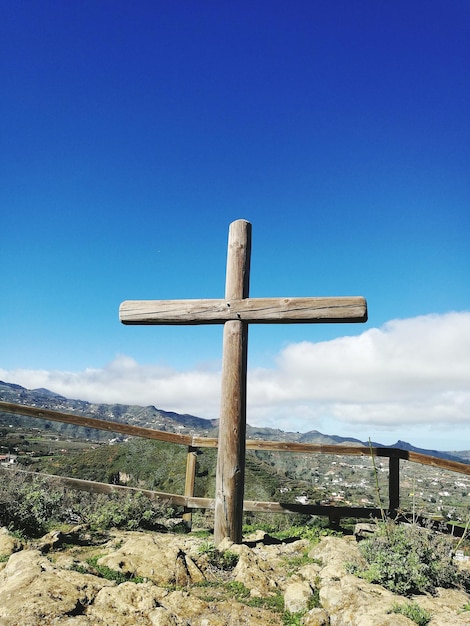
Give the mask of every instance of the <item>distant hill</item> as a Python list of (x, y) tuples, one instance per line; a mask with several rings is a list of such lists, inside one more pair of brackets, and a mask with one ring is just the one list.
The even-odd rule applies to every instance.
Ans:
[[(133, 405), (92, 403), (76, 399), (69, 399), (43, 388), (29, 390), (19, 385), (0, 381), (0, 400), (8, 402), (81, 415), (94, 418), (124, 423), (166, 431), (189, 434), (197, 434), (203, 436), (216, 436), (217, 422), (187, 414), (183, 415), (173, 412), (164, 411), (153, 406), (144, 407)], [(12, 415), (0, 411), (0, 424), (23, 424), (37, 428), (41, 422), (46, 422), (48, 428), (82, 437), (93, 438), (100, 440), (110, 439), (110, 434), (106, 432), (43, 420), (32, 418)]]
[[(30, 390), (16, 384), (0, 381), (0, 400), (13, 403), (77, 414), (96, 418), (166, 431), (210, 437), (216, 437), (218, 430), (218, 420), (209, 420), (189, 414), (179, 414), (175, 412), (159, 409), (152, 405), (145, 407), (134, 405), (90, 403), (82, 400), (66, 398), (47, 389), (42, 388)], [(355, 438), (324, 434), (316, 430), (305, 433), (288, 432), (277, 429), (247, 426), (247, 437), (251, 439), (286, 441), (324, 445), (342, 445), (369, 446), (369, 442), (365, 442)], [(76, 436), (104, 440), (111, 439), (108, 432), (31, 418), (8, 414), (0, 411), (0, 424), (21, 424), (38, 427), (40, 422), (46, 422), (48, 428)], [(414, 446), (407, 442), (399, 440), (395, 444), (387, 446), (377, 442), (371, 442), (374, 447), (389, 447), (412, 451), (441, 458), (470, 463), (470, 451), (452, 452), (422, 449)]]

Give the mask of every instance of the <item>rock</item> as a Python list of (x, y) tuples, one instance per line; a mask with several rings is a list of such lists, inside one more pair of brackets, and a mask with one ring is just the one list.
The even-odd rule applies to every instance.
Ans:
[(50, 550), (58, 548), (65, 544), (86, 545), (93, 545), (105, 543), (109, 538), (108, 533), (91, 533), (87, 531), (85, 526), (79, 525), (67, 531), (62, 531), (54, 530), (48, 533), (38, 540), (32, 543), (33, 547), (41, 551), (42, 553), (47, 554)]
[(203, 574), (188, 553), (191, 549), (196, 552), (194, 539), (189, 540), (183, 535), (172, 535), (129, 533), (128, 538), (119, 549), (103, 557), (98, 561), (98, 565), (105, 565), (110, 568), (126, 574), (148, 578), (158, 585), (184, 585), (202, 582), (205, 578)]
[(303, 626), (329, 626), (330, 622), (328, 614), (324, 609), (320, 608), (314, 608), (307, 612), (302, 618), (301, 622)]
[[(361, 558), (354, 538), (326, 537), (307, 553), (316, 561), (297, 567), (311, 544), (305, 541), (273, 543), (265, 536), (268, 545), (258, 540), (239, 545), (227, 541), (219, 546), (240, 555), (234, 570), (217, 569), (208, 559), (207, 541), (190, 535), (112, 531), (105, 545), (97, 538), (98, 545), (91, 547), (80, 545), (80, 533), (76, 533), (76, 547), (59, 541), (60, 535), (51, 533), (36, 543), (46, 554), (37, 549), (20, 549), (22, 544), (8, 543), (10, 555), (0, 574), (0, 626), (126, 626), (132, 624), (144, 626), (236, 626), (240, 624), (280, 626), (282, 619), (280, 613), (270, 609), (249, 606), (249, 602), (258, 597), (260, 606), (269, 599), (284, 600), (284, 608), (291, 613), (300, 613), (299, 622), (306, 626), (412, 626), (412, 622), (402, 615), (390, 613), (393, 604), (410, 601), (378, 586), (346, 573), (345, 563)], [(470, 615), (461, 609), (470, 602), (469, 594), (457, 589), (437, 589), (437, 596), (423, 595), (411, 599), (433, 614), (429, 626), (470, 626)], [(88, 557), (103, 554), (97, 562), (121, 572), (142, 576), (147, 582), (126, 581), (120, 584), (87, 572), (98, 572), (86, 562)], [(307, 611), (312, 593), (318, 593), (321, 606)], [(226, 582), (242, 582), (244, 586), (227, 587)], [(243, 598), (244, 587), (250, 590), (251, 597)], [(3, 532), (0, 538), (9, 542), (9, 536)], [(211, 580), (210, 586), (200, 584)]]
[(17, 538), (10, 534), (7, 528), (3, 527), (0, 530), (0, 556), (5, 557), (10, 555), (22, 549), (22, 543)]
[(376, 529), (376, 525), (368, 523), (356, 523), (354, 530), (354, 535), (357, 541), (369, 538), (375, 533)]
[[(302, 579), (310, 581), (310, 584), (316, 587), (318, 586), (319, 574), (322, 568), (318, 564), (314, 563), (310, 563), (300, 568), (297, 575)], [(294, 575), (292, 578), (296, 577)]]
[(430, 612), (433, 617), (430, 626), (438, 625), (447, 626), (470, 626), (470, 613), (462, 611), (463, 607), (469, 603), (469, 596), (464, 592), (457, 589), (445, 589), (439, 588), (435, 596), (426, 595), (420, 596), (414, 596), (412, 599), (424, 609)]
[(345, 567), (345, 563), (357, 561), (361, 558), (356, 543), (353, 538), (331, 537), (324, 537), (309, 553), (309, 557), (317, 560), (323, 564), (318, 574), (323, 584), (340, 579), (346, 572)]
[(161, 518), (154, 521), (153, 524), (156, 529), (159, 525), (162, 532), (168, 531), (174, 533), (188, 533), (188, 528), (186, 522), (181, 518)]
[(0, 574), (0, 625), (5, 626), (33, 626), (46, 623), (52, 619), (81, 613), (103, 587), (114, 584), (109, 581), (89, 575), (71, 571), (57, 570), (49, 560), (36, 550), (24, 550), (11, 556), (5, 568)]
[(313, 597), (312, 589), (307, 582), (297, 582), (286, 586), (284, 596), (284, 606), (285, 610), (291, 613), (297, 613), (307, 611), (309, 600)]
[(401, 615), (394, 614), (388, 615), (387, 611), (391, 608), (396, 598), (392, 593), (379, 586), (368, 583), (351, 575), (348, 575), (336, 581), (330, 581), (320, 589), (320, 601), (322, 606), (328, 613), (332, 626), (392, 626), (409, 625), (409, 620)]
[(221, 552), (223, 552), (228, 550), (232, 550), (233, 548), (236, 544), (227, 537), (226, 537), (218, 544), (217, 549)]
[(37, 550), (44, 554), (46, 554), (53, 549), (60, 547), (65, 541), (65, 535), (61, 531), (55, 530), (45, 535), (38, 541), (34, 544)]
[(233, 572), (234, 580), (241, 583), (250, 590), (253, 596), (261, 596), (269, 594), (276, 590), (279, 586), (275, 572), (275, 560), (266, 559), (263, 554), (258, 554), (247, 546), (243, 546), (244, 549), (239, 551), (239, 560)]
[(113, 624), (113, 626), (127, 626), (131, 624), (140, 624), (144, 626), (175, 626), (181, 623), (173, 613), (160, 605), (158, 598), (161, 594), (158, 589), (150, 583), (138, 584), (128, 582), (115, 587), (102, 589), (97, 595), (95, 601), (88, 611), (87, 616), (95, 618), (97, 624), (100, 620), (106, 624)]

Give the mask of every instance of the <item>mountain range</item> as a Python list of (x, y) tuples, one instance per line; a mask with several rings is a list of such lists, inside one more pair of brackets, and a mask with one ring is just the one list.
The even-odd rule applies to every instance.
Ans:
[[(76, 399), (70, 399), (43, 388), (29, 390), (17, 384), (0, 381), (0, 400), (7, 402), (86, 416), (166, 431), (209, 437), (217, 437), (218, 427), (218, 420), (211, 420), (191, 415), (162, 410), (151, 405), (146, 407), (134, 405), (92, 403)], [(247, 438), (276, 441), (285, 441), (329, 445), (346, 445), (369, 446), (369, 442), (365, 442), (355, 438), (324, 434), (316, 430), (309, 431), (305, 433), (289, 432), (278, 429), (247, 426)], [(47, 428), (72, 435), (100, 440), (110, 439), (110, 432), (100, 431), (10, 414), (0, 411), (0, 425), (25, 425), (38, 427), (41, 422), (47, 422)], [(399, 440), (395, 444), (387, 446), (378, 442), (371, 442), (374, 447), (390, 447), (427, 454), (437, 457), (466, 463), (470, 462), (470, 451), (447, 451), (429, 450), (416, 447), (407, 442)]]

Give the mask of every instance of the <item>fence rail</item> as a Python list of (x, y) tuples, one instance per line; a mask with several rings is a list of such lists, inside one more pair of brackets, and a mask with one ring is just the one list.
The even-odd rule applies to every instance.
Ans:
[[(194, 497), (194, 489), (196, 469), (196, 456), (198, 448), (216, 448), (219, 444), (217, 439), (173, 433), (57, 411), (0, 401), (0, 411), (7, 413), (60, 422), (105, 431), (167, 442), (185, 446), (188, 450), (185, 487), (185, 493), (181, 495), (148, 490), (46, 474), (35, 473), (61, 482), (70, 488), (98, 493), (128, 492), (139, 491), (151, 498), (162, 498), (177, 506), (183, 506), (185, 510), (185, 519), (189, 526), (191, 522), (191, 509), (214, 509), (214, 498)], [(389, 459), (389, 472), (388, 507), (383, 511), (391, 517), (396, 517), (400, 508), (400, 460), (405, 460), (470, 476), (470, 465), (463, 463), (396, 448), (336, 445), (325, 445), (256, 440), (246, 440), (246, 448), (251, 450), (348, 456), (383, 457)], [(382, 512), (380, 508), (366, 507), (334, 506), (279, 502), (263, 502), (244, 500), (243, 510), (247, 512), (283, 513), (294, 512), (323, 516), (327, 516), (332, 524), (338, 524), (342, 517), (368, 518), (380, 516)]]

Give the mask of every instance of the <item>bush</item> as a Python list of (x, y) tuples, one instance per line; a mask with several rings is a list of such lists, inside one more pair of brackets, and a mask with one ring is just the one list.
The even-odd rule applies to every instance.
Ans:
[(93, 529), (105, 530), (113, 527), (124, 528), (129, 530), (142, 529), (162, 529), (157, 520), (174, 516), (174, 509), (160, 500), (151, 500), (145, 496), (141, 492), (104, 494), (94, 494), (66, 489), (59, 483), (30, 474), (9, 470), (3, 474), (0, 484), (0, 526), (5, 526), (13, 531), (20, 531), (24, 536), (39, 537), (55, 525), (62, 523), (87, 524)]
[(8, 479), (3, 479), (0, 485), (0, 526), (5, 526), (9, 529), (18, 531), (27, 536), (37, 537), (47, 531), (49, 520), (55, 516), (60, 508), (63, 496), (59, 491), (52, 489), (44, 479), (32, 478), (24, 474), (14, 472), (10, 470), (8, 474)]
[[(81, 506), (79, 510), (82, 520), (93, 528), (103, 530), (113, 528), (123, 528), (128, 530), (145, 529), (149, 530), (162, 528), (156, 519), (173, 515), (173, 509), (167, 507), (158, 500), (152, 501), (140, 492), (135, 492), (123, 495), (119, 494), (101, 495), (88, 498), (89, 506), (85, 508)], [(72, 502), (72, 512), (74, 507)]]
[(452, 539), (415, 525), (396, 524), (392, 521), (378, 522), (375, 536), (360, 543), (359, 548), (364, 560), (363, 568), (358, 564), (349, 564), (348, 570), (369, 582), (381, 584), (395, 593), (407, 596), (418, 593), (435, 592), (436, 587), (453, 587), (459, 585), (459, 572), (452, 559)]

